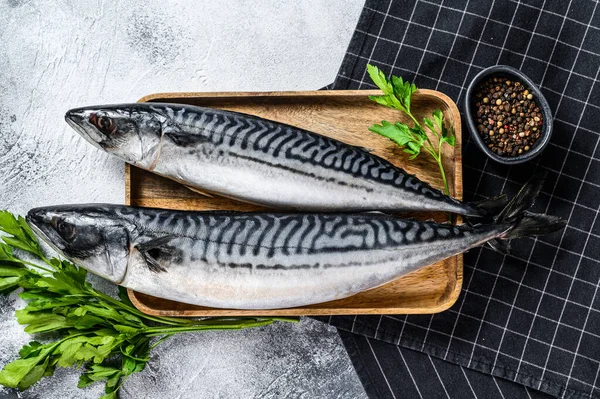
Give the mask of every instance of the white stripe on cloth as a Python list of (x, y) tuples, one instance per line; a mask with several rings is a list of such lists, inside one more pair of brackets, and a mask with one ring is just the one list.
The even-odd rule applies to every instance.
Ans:
[(390, 385), (388, 380), (376, 354), (369, 340), (367, 338), (367, 343), (375, 359), (381, 373), (386, 383), (390, 393), (394, 399), (396, 399), (396, 397), (393, 390)]
[(405, 359), (401, 349), (398, 346), (396, 347), (400, 355), (406, 369), (416, 390), (416, 391), (421, 399), (423, 399), (423, 397), (419, 388), (413, 376), (409, 366)]
[(430, 355), (427, 355), (428, 358), (430, 362), (433, 367), (435, 373), (442, 386), (443, 390), (446, 395), (448, 399), (450, 399), (450, 396), (442, 379), (432, 359)]

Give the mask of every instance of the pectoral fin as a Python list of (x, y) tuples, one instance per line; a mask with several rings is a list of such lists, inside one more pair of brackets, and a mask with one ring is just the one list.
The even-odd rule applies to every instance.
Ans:
[(159, 257), (164, 257), (164, 255), (169, 255), (173, 252), (171, 248), (166, 245), (173, 239), (173, 236), (169, 235), (167, 236), (159, 237), (143, 243), (135, 245), (135, 249), (137, 249), (145, 261), (151, 271), (158, 273), (168, 271), (159, 263)]
[(164, 132), (164, 136), (168, 137), (169, 139), (177, 145), (183, 147), (188, 147), (207, 142), (210, 140), (200, 134), (191, 134), (173, 129)]

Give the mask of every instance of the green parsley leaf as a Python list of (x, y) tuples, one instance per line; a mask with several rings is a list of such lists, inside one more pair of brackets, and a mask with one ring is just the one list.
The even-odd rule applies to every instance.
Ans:
[(453, 127), (447, 128), (444, 125), (442, 128), (442, 135), (441, 142), (445, 142), (449, 144), (451, 146), (455, 146), (455, 140), (456, 140)]
[[(396, 93), (396, 88), (393, 83), (389, 80), (381, 70), (375, 66), (369, 64), (367, 67), (369, 75), (375, 84), (383, 91), (384, 95), (382, 96), (369, 96), (370, 99), (378, 103), (378, 104), (393, 108), (405, 110), (405, 106), (402, 102), (403, 96), (398, 96)], [(401, 86), (400, 90), (404, 90), (404, 86)]]
[(403, 148), (404, 152), (409, 154), (411, 160), (417, 157), (423, 148), (437, 163), (443, 180), (446, 195), (449, 195), (449, 189), (442, 161), (442, 146), (444, 142), (451, 146), (455, 146), (455, 139), (452, 128), (446, 128), (443, 123), (443, 113), (438, 109), (432, 112), (433, 120), (427, 117), (423, 117), (423, 123), (437, 139), (438, 145), (434, 145), (435, 140), (430, 139), (421, 125), (411, 111), (412, 96), (417, 90), (416, 86), (398, 76), (392, 76), (389, 80), (383, 72), (375, 66), (368, 64), (367, 71), (373, 82), (385, 93), (379, 96), (369, 96), (370, 99), (381, 105), (400, 110), (410, 117), (415, 125), (411, 128), (406, 124), (398, 122), (393, 124), (385, 121), (380, 125), (375, 124), (371, 126), (369, 130), (388, 138)]
[(36, 341), (32, 341), (27, 345), (23, 346), (21, 350), (19, 351), (19, 355), (24, 358), (35, 356), (37, 356), (39, 353), (44, 347), (45, 346)]
[(5, 232), (13, 237), (5, 236), (1, 239), (7, 244), (11, 246), (31, 253), (40, 257), (43, 257), (39, 244), (32, 231), (24, 218), (20, 216), (17, 218), (7, 211), (0, 211), (0, 231)]
[(455, 146), (455, 137), (453, 136), (446, 136), (448, 137), (444, 137), (440, 140), (443, 142), (445, 142), (451, 146)]
[(435, 122), (435, 123), (439, 131), (443, 130), (442, 129), (443, 123), (443, 115), (441, 111), (442, 110), (437, 109), (432, 112)]
[(18, 287), (21, 277), (2, 277), (4, 278), (0, 278), (0, 293), (7, 292), (14, 290), (14, 288)]
[(86, 373), (80, 375), (79, 380), (77, 386), (79, 388), (84, 388), (92, 384), (97, 381), (92, 380), (88, 374)]
[(27, 325), (25, 332), (31, 333), (47, 332), (71, 327), (67, 322), (66, 317), (60, 315), (47, 312), (29, 312), (25, 310), (17, 310), (16, 313), (18, 324)]
[(394, 95), (394, 88), (383, 72), (378, 67), (368, 64), (367, 69), (368, 73), (372, 80), (374, 84), (378, 87), (387, 95)]
[(14, 262), (6, 262), (2, 261), (0, 264), (0, 277), (19, 277), (26, 276), (30, 272), (24, 268), (21, 264)]
[(408, 82), (403, 81), (402, 77), (392, 76), (391, 80), (394, 94), (400, 103), (403, 108), (398, 108), (407, 113), (410, 113), (411, 98), (413, 94), (417, 89), (415, 85)]
[(396, 143), (401, 147), (407, 145), (408, 143), (415, 142), (421, 144), (423, 140), (420, 136), (416, 137), (410, 130), (407, 125), (398, 122), (394, 124), (384, 120), (381, 125), (375, 124), (370, 127), (369, 126), (369, 130), (387, 138), (388, 138)]
[(18, 385), (19, 390), (24, 390), (28, 388), (37, 382), (45, 375), (50, 359), (46, 357), (43, 363), (37, 365), (31, 369), (31, 371), (22, 378)]
[(369, 96), (369, 99), (379, 104), (387, 107), (394, 108), (394, 99), (395, 97), (388, 95), (380, 95), (378, 96)]
[(14, 261), (15, 259), (12, 248), (8, 245), (0, 242), (0, 261)]
[(32, 356), (15, 360), (5, 365), (0, 374), (0, 384), (12, 388), (17, 388), (23, 379), (54, 349), (55, 344), (48, 344), (42, 346), (36, 356)]
[(434, 126), (434, 122), (430, 119), (426, 117), (424, 117), (424, 123), (432, 132), (436, 133), (436, 130)]

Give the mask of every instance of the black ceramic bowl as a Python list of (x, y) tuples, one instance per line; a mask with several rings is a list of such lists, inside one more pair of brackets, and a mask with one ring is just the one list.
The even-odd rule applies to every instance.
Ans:
[[(485, 69), (475, 76), (473, 80), (469, 85), (467, 89), (464, 104), (464, 109), (465, 119), (473, 140), (484, 153), (490, 158), (500, 163), (507, 164), (515, 164), (527, 162), (540, 154), (548, 144), (552, 133), (553, 119), (550, 107), (547, 101), (537, 86), (524, 74), (520, 71), (510, 66), (497, 65)], [(473, 101), (473, 97), (476, 88), (481, 81), (490, 76), (507, 77), (514, 81), (519, 81), (526, 86), (527, 89), (534, 94), (535, 100), (540, 109), (543, 116), (543, 123), (541, 136), (535, 143), (530, 151), (514, 157), (497, 155), (488, 148), (484, 143), (477, 129), (476, 120), (473, 110), (474, 106)]]

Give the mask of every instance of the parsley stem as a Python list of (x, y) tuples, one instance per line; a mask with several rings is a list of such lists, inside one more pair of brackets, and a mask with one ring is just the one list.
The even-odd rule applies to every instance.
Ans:
[(432, 148), (425, 146), (426, 151), (432, 156), (436, 162), (439, 168), (442, 178), (444, 185), (444, 190), (446, 195), (450, 195), (449, 190), (449, 188), (443, 165), (441, 152), (442, 150), (441, 145), (442, 147), (442, 143), (440, 143), (438, 149), (439, 152), (437, 152)]
[(429, 137), (425, 132), (421, 125), (415, 117), (409, 112), (404, 112), (412, 119), (416, 126), (425, 134), (426, 140), (430, 147), (429, 148), (425, 147), (435, 160), (439, 167), (440, 172), (443, 180), (445, 192), (446, 195), (450, 195), (449, 188), (442, 161), (442, 145), (443, 143), (440, 139), (437, 151), (436, 153), (435, 148)]
[(52, 274), (53, 272), (54, 274), (55, 270), (48, 269), (44, 267), (34, 263), (22, 260), (18, 258), (14, 258), (10, 260), (13, 261), (26, 265), (33, 267), (37, 269), (45, 271)]
[(438, 155), (439, 155), (436, 160), (439, 166), (440, 171), (443, 181), (445, 190), (445, 194), (449, 196), (450, 194), (449, 186), (447, 180), (442, 160), (442, 146), (443, 142), (441, 141), (439, 142), (438, 151)]
[[(99, 291), (93, 289), (86, 292), (91, 296), (102, 299), (113, 305), (121, 308), (140, 317), (156, 322), (169, 325), (189, 325), (191, 321), (184, 319), (180, 319), (168, 317), (156, 317), (148, 315), (129, 305), (113, 298)], [(15, 258), (19, 262), (24, 263), (48, 272), (53, 274), (55, 270), (49, 270), (41, 266)], [(39, 255), (47, 264), (54, 268), (51, 262), (42, 255)]]
[[(422, 126), (414, 116), (409, 112), (405, 112), (413, 121), (415, 124), (415, 126), (419, 128), (422, 132), (425, 137), (427, 142), (430, 146), (433, 151), (434, 147), (434, 146), (429, 137), (426, 133)], [(434, 131), (433, 133), (437, 135), (438, 134)]]
[(127, 375), (122, 377), (121, 378), (121, 379), (118, 386), (113, 390), (113, 392), (117, 392), (127, 380), (130, 376), (132, 374)]
[(170, 327), (162, 328), (164, 327), (149, 328), (144, 331), (145, 335), (149, 337), (164, 335), (172, 335), (183, 332), (191, 332), (216, 329), (220, 330), (231, 329), (233, 330), (251, 327), (257, 327), (272, 324), (273, 320), (269, 319), (264, 320), (250, 321), (245, 321), (229, 324), (197, 324), (188, 326), (174, 327)]
[(150, 346), (150, 350), (154, 349), (157, 346), (161, 343), (163, 342), (171, 336), (172, 335), (165, 335), (165, 336), (156, 341), (155, 343)]
[(405, 111), (406, 114), (412, 119), (415, 124), (415, 126), (417, 126), (422, 130), (423, 130), (420, 124), (416, 118), (412, 115), (412, 113)]
[(40, 252), (41, 253), (37, 254), (41, 260), (47, 264), (51, 265), (53, 267), (50, 261)]
[(281, 317), (272, 317), (268, 318), (274, 321), (289, 322), (293, 323), (297, 323), (301, 320), (297, 317), (287, 317), (283, 316)]
[(437, 160), (443, 181), (445, 190), (445, 194), (449, 196), (450, 195), (449, 188), (443, 165), (441, 158), (438, 158)]
[(121, 308), (140, 317), (153, 321), (164, 324), (176, 326), (181, 325), (189, 325), (191, 321), (184, 319), (180, 319), (165, 317), (156, 317), (148, 315), (131, 306), (113, 298), (99, 291), (94, 290), (89, 292), (91, 295), (101, 299), (113, 305)]

